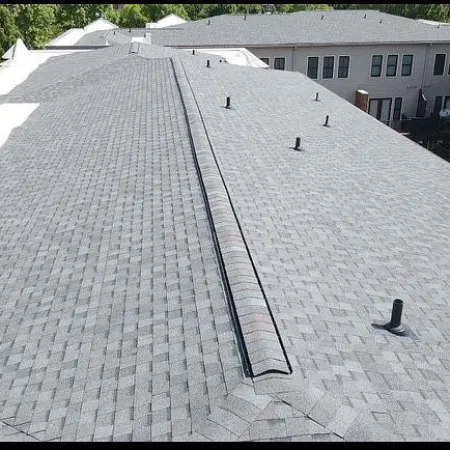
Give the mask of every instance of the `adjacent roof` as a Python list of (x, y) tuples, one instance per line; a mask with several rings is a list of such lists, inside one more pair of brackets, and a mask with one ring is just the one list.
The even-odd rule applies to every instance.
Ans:
[[(152, 30), (152, 43), (165, 46), (184, 47), (221, 47), (225, 46), (242, 47), (301, 45), (335, 45), (352, 44), (359, 45), (396, 43), (394, 44), (411, 43), (450, 42), (450, 27), (434, 27), (418, 21), (398, 16), (391, 15), (372, 10), (335, 10), (333, 11), (303, 11), (289, 14), (223, 15), (158, 30)], [(77, 45), (90, 45), (91, 36), (87, 34)], [(134, 35), (141, 36), (146, 30), (133, 30)], [(92, 34), (93, 44), (98, 39)]]
[[(448, 336), (450, 285), (450, 201), (450, 165), (299, 73), (257, 70), (224, 64), (213, 58), (207, 69), (204, 55), (136, 43), (85, 53), (52, 58), (33, 72), (25, 82), (0, 99), (0, 104), (40, 104), (22, 126), (14, 129), (0, 151), (0, 435), (33, 440), (409, 440), (449, 440), (450, 418), (450, 344)], [(403, 321), (412, 332), (406, 338), (372, 327), (376, 320), (389, 321), (393, 299), (404, 299)], [(297, 136), (301, 137), (301, 152), (293, 149)], [(325, 116), (330, 115), (330, 127), (324, 127)]]
[(2, 59), (8, 60), (21, 58), (23, 57), (27, 57), (27, 56), (29, 52), (27, 48), (21, 39), (19, 38), (16, 42), (2, 57)]
[[(53, 47), (70, 46), (74, 45), (81, 39), (86, 35), (95, 35), (100, 31), (102, 35), (106, 31), (115, 29), (119, 28), (116, 25), (104, 18), (100, 18), (89, 24), (83, 28), (75, 28), (68, 30), (50, 42), (46, 47)], [(103, 40), (101, 45), (106, 44)]]
[(146, 24), (146, 28), (162, 28), (175, 25), (183, 24), (187, 22), (187, 21), (178, 16), (174, 14), (169, 14), (155, 23), (148, 23)]

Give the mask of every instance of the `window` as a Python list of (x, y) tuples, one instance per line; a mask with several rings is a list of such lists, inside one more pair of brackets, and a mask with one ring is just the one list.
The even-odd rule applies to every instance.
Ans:
[(268, 58), (260, 58), (261, 61), (268, 65), (270, 65), (270, 59)]
[(350, 57), (348, 56), (340, 56), (339, 58), (338, 77), (339, 78), (348, 78), (349, 70)]
[(395, 97), (394, 105), (393, 116), (393, 120), (400, 120), (401, 116), (402, 102), (402, 98), (400, 97), (396, 98)]
[(443, 75), (444, 73), (445, 63), (446, 55), (444, 54), (436, 54), (435, 61), (434, 70), (433, 75)]
[(402, 65), (401, 76), (411, 76), (412, 72), (413, 59), (413, 55), (403, 55), (402, 61)]
[(285, 59), (284, 57), (274, 58), (274, 69), (277, 70), (285, 70)]
[(436, 96), (434, 106), (434, 113), (438, 115), (442, 108), (443, 97), (441, 96)]
[(312, 79), (317, 79), (318, 77), (318, 72), (319, 58), (317, 57), (308, 57), (308, 63), (307, 76)]
[(389, 55), (387, 60), (386, 75), (388, 77), (394, 77), (398, 74), (397, 73), (398, 55)]
[(323, 79), (329, 79), (333, 78), (334, 74), (334, 56), (326, 56), (328, 57), (324, 57), (323, 70)]
[(444, 102), (444, 108), (442, 109), (450, 109), (450, 96), (446, 96)]
[(372, 58), (371, 77), (380, 77), (381, 75), (382, 70), (383, 56), (381, 55), (373, 55)]

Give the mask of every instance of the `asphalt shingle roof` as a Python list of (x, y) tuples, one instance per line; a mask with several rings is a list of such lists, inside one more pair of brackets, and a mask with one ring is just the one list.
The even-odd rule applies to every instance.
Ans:
[[(2, 100), (6, 102), (40, 102), (38, 112), (29, 118), (25, 126), (15, 131), (0, 152), (1, 192), (0, 233), (0, 420), (38, 439), (89, 439), (105, 438), (157, 440), (189, 432), (193, 421), (198, 420), (242, 378), (242, 364), (238, 355), (211, 235), (187, 133), (187, 129), (170, 59), (113, 58), (109, 49), (84, 60), (83, 74), (78, 56), (55, 59), (31, 75), (28, 81)], [(81, 72), (68, 78), (73, 62)], [(54, 75), (61, 73), (47, 88), (49, 70)]]
[[(337, 10), (333, 11), (306, 11), (288, 14), (256, 15), (248, 15), (245, 21), (243, 15), (223, 15), (162, 29), (133, 29), (131, 35), (136, 36), (143, 36), (146, 31), (152, 34), (152, 43), (165, 46), (188, 47), (192, 46), (205, 47), (217, 47), (226, 46), (241, 47), (287, 45), (321, 45), (368, 44), (450, 42), (450, 28), (433, 26), (403, 17), (391, 15), (372, 10)], [(104, 45), (96, 32), (83, 37), (77, 45)], [(126, 36), (129, 30), (122, 30)]]
[[(207, 69), (204, 56), (140, 44), (135, 55), (125, 46), (54, 58), (42, 66), (0, 102), (36, 102), (41, 104), (20, 128), (15, 130), (0, 151), (0, 435), (44, 440), (438, 440), (448, 440), (450, 421), (449, 343), (450, 245), (450, 165), (301, 74), (237, 67), (214, 60)], [(259, 355), (273, 367), (280, 350), (277, 332), (293, 372), (246, 377), (239, 352), (242, 331), (253, 366)], [(405, 300), (403, 320), (419, 338), (398, 337), (372, 327), (374, 320), (388, 320), (395, 297)], [(302, 138), (302, 152), (292, 150), (297, 135)], [(233, 305), (226, 294), (227, 285), (233, 291)], [(324, 127), (325, 116), (330, 114), (330, 127)], [(247, 324), (262, 328), (249, 333)], [(229, 95), (232, 108), (223, 108)], [(242, 330), (235, 328), (235, 313)]]

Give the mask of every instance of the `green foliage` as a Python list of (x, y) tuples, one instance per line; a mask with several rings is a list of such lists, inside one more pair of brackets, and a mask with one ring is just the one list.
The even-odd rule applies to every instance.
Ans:
[(120, 24), (119, 23), (119, 12), (113, 9), (113, 8), (109, 8), (104, 12), (103, 17), (111, 22), (116, 25)]
[(202, 12), (204, 8), (202, 8), (206, 5), (196, 3), (193, 3), (189, 4), (183, 4), (183, 6), (190, 20), (194, 21), (198, 20), (202, 18)]
[(119, 18), (119, 25), (122, 27), (134, 27), (136, 28), (145, 27), (147, 19), (141, 10), (141, 4), (129, 4), (124, 6), (124, 8), (120, 11)]
[(332, 5), (328, 4), (290, 4), (289, 7), (289, 11), (287, 12), (307, 11), (318, 10), (332, 10), (334, 9)]
[(117, 22), (118, 18), (117, 13), (112, 9), (111, 5), (105, 4), (59, 4), (55, 14), (57, 22), (61, 29), (66, 30), (72, 28), (82, 28), (97, 19), (103, 17), (109, 20), (113, 19)]
[[(177, 15), (187, 20), (197, 20), (223, 14), (242, 14), (246, 12), (256, 14), (264, 12), (264, 4), (157, 4), (127, 4), (120, 12), (114, 11), (111, 4), (10, 4), (0, 5), (0, 52), (4, 52), (15, 43), (17, 37), (22, 37), (26, 46), (32, 49), (41, 48), (57, 35), (71, 28), (78, 28), (86, 26), (97, 18), (103, 17), (118, 25), (125, 27), (144, 27), (146, 22), (155, 22), (172, 13)], [(444, 4), (290, 4), (272, 4), (272, 13), (285, 13), (304, 10), (345, 9), (373, 9), (414, 19), (424, 19), (447, 22), (450, 18), (450, 4)]]
[(170, 14), (174, 14), (188, 21), (190, 17), (183, 4), (158, 4), (148, 3), (146, 4), (141, 4), (141, 10), (143, 14), (146, 18), (148, 22), (156, 22)]
[(24, 42), (27, 47), (31, 49), (41, 49), (53, 38), (59, 33), (60, 28), (55, 25), (55, 9), (53, 6), (37, 4), (19, 4), (15, 16), (15, 21), (23, 37)]
[(16, 42), (17, 38), (21, 37), (20, 31), (16, 25), (12, 12), (6, 7), (0, 5), (0, 57)]

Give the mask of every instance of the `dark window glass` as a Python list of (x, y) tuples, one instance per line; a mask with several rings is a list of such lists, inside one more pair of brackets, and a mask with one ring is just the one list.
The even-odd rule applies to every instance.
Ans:
[(397, 73), (398, 55), (389, 55), (387, 61), (386, 76), (389, 77), (394, 77), (398, 74)]
[(443, 75), (444, 73), (445, 61), (446, 55), (444, 54), (437, 54), (435, 58), (434, 72), (432, 73), (435, 75)]
[(323, 79), (328, 79), (333, 78), (334, 74), (334, 56), (327, 56), (329, 57), (324, 57), (323, 72)]
[(374, 55), (372, 58), (371, 77), (380, 77), (381, 75), (382, 68), (383, 56), (381, 55)]
[(268, 65), (269, 65), (269, 58), (260, 58), (261, 61)]
[(444, 108), (442, 109), (450, 109), (450, 96), (446, 96), (444, 102)]
[(434, 113), (438, 114), (441, 111), (442, 107), (443, 97), (441, 96), (436, 96), (435, 100), (434, 109)]
[(274, 69), (277, 70), (285, 70), (285, 58), (283, 57), (281, 58), (275, 58), (274, 61)]
[(317, 79), (318, 75), (318, 71), (319, 59), (318, 57), (309, 57), (308, 59), (308, 63), (307, 76), (312, 79)]
[(349, 70), (350, 57), (348, 56), (340, 56), (339, 59), (338, 78), (348, 78)]
[(413, 55), (403, 55), (402, 61), (402, 65), (401, 76), (411, 76), (412, 72), (413, 59)]
[(395, 98), (394, 104), (393, 119), (394, 120), (400, 120), (401, 115), (402, 103), (402, 98)]

